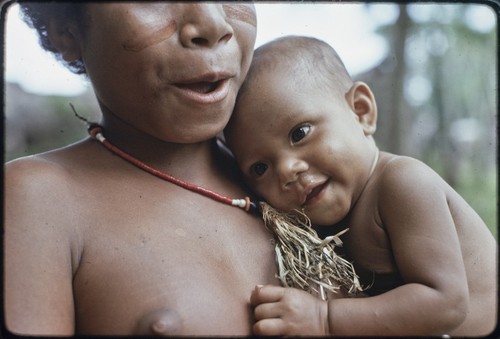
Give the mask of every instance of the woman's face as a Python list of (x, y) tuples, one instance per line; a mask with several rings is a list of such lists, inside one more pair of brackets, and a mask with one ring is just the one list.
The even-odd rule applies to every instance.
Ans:
[(193, 143), (211, 138), (223, 129), (230, 117), (238, 90), (248, 70), (252, 57), (256, 32), (256, 16), (253, 4), (182, 2), (184, 3), (166, 2), (119, 3), (92, 3), (88, 5), (86, 30), (79, 43), (81, 56), (99, 101), (104, 107), (104, 118), (106, 123), (106, 115), (113, 114), (124, 122), (152, 136), (165, 141), (180, 143)]

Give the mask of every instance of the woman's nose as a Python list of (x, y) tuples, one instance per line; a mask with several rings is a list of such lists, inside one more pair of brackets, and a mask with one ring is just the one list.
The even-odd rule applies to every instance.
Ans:
[(283, 159), (280, 163), (278, 167), (278, 173), (280, 181), (281, 181), (282, 187), (287, 188), (298, 180), (300, 176), (303, 172), (307, 171), (308, 167), (307, 163), (305, 161), (298, 159)]
[(233, 35), (233, 28), (226, 20), (224, 11), (221, 4), (201, 3), (194, 3), (189, 5), (184, 13), (184, 15), (180, 30), (180, 39), (183, 46), (189, 48), (198, 48), (205, 47), (212, 48), (220, 43), (229, 41)]

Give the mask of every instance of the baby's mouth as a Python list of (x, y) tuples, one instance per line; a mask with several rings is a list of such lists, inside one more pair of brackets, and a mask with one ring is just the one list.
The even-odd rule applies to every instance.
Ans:
[(303, 208), (308, 206), (311, 202), (315, 200), (315, 199), (323, 190), (328, 184), (329, 183), (329, 179), (322, 184), (315, 187), (304, 199), (302, 206)]

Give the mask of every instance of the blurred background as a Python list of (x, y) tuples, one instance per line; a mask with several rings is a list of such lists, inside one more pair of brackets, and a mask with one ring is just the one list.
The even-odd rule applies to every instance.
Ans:
[[(464, 197), (482, 217), (497, 238), (497, 149), (498, 75), (497, 54), (498, 32), (497, 15), (494, 9), (485, 4), (459, 4), (422, 3), (408, 4), (386, 3), (374, 4), (352, 3), (260, 3), (256, 4), (258, 23), (257, 46), (282, 35), (297, 34), (317, 37), (331, 44), (341, 56), (354, 79), (368, 82), (375, 94), (379, 110), (378, 130), (375, 137), (381, 150), (414, 157), (424, 161), (434, 169)], [(4, 35), (5, 161), (69, 144), (86, 136), (85, 126), (73, 114), (69, 106), (70, 101), (80, 114), (91, 120), (99, 120), (99, 112), (93, 92), (84, 78), (72, 74), (38, 46), (36, 35), (20, 19), (16, 4), (4, 8)]]

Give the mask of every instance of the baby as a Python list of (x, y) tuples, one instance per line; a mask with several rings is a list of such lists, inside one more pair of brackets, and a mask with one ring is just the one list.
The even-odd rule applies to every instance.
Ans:
[(256, 287), (251, 296), (255, 318), (254, 333), (261, 335), (429, 335), (476, 336), (489, 334), (495, 328), (497, 307), (496, 266), (497, 243), (480, 217), (438, 174), (418, 160), (379, 151), (373, 138), (376, 129), (377, 104), (368, 84), (353, 81), (336, 52), (327, 44), (313, 38), (299, 37), (285, 37), (269, 43), (257, 49), (248, 75), (238, 95), (235, 110), (225, 131), (226, 140), (235, 157), (248, 184), (266, 201), (282, 211), (303, 210), (321, 234), (334, 234), (349, 227), (343, 238), (346, 255), (354, 264), (368, 295), (364, 298), (338, 298), (324, 302), (301, 290), (265, 285)]

